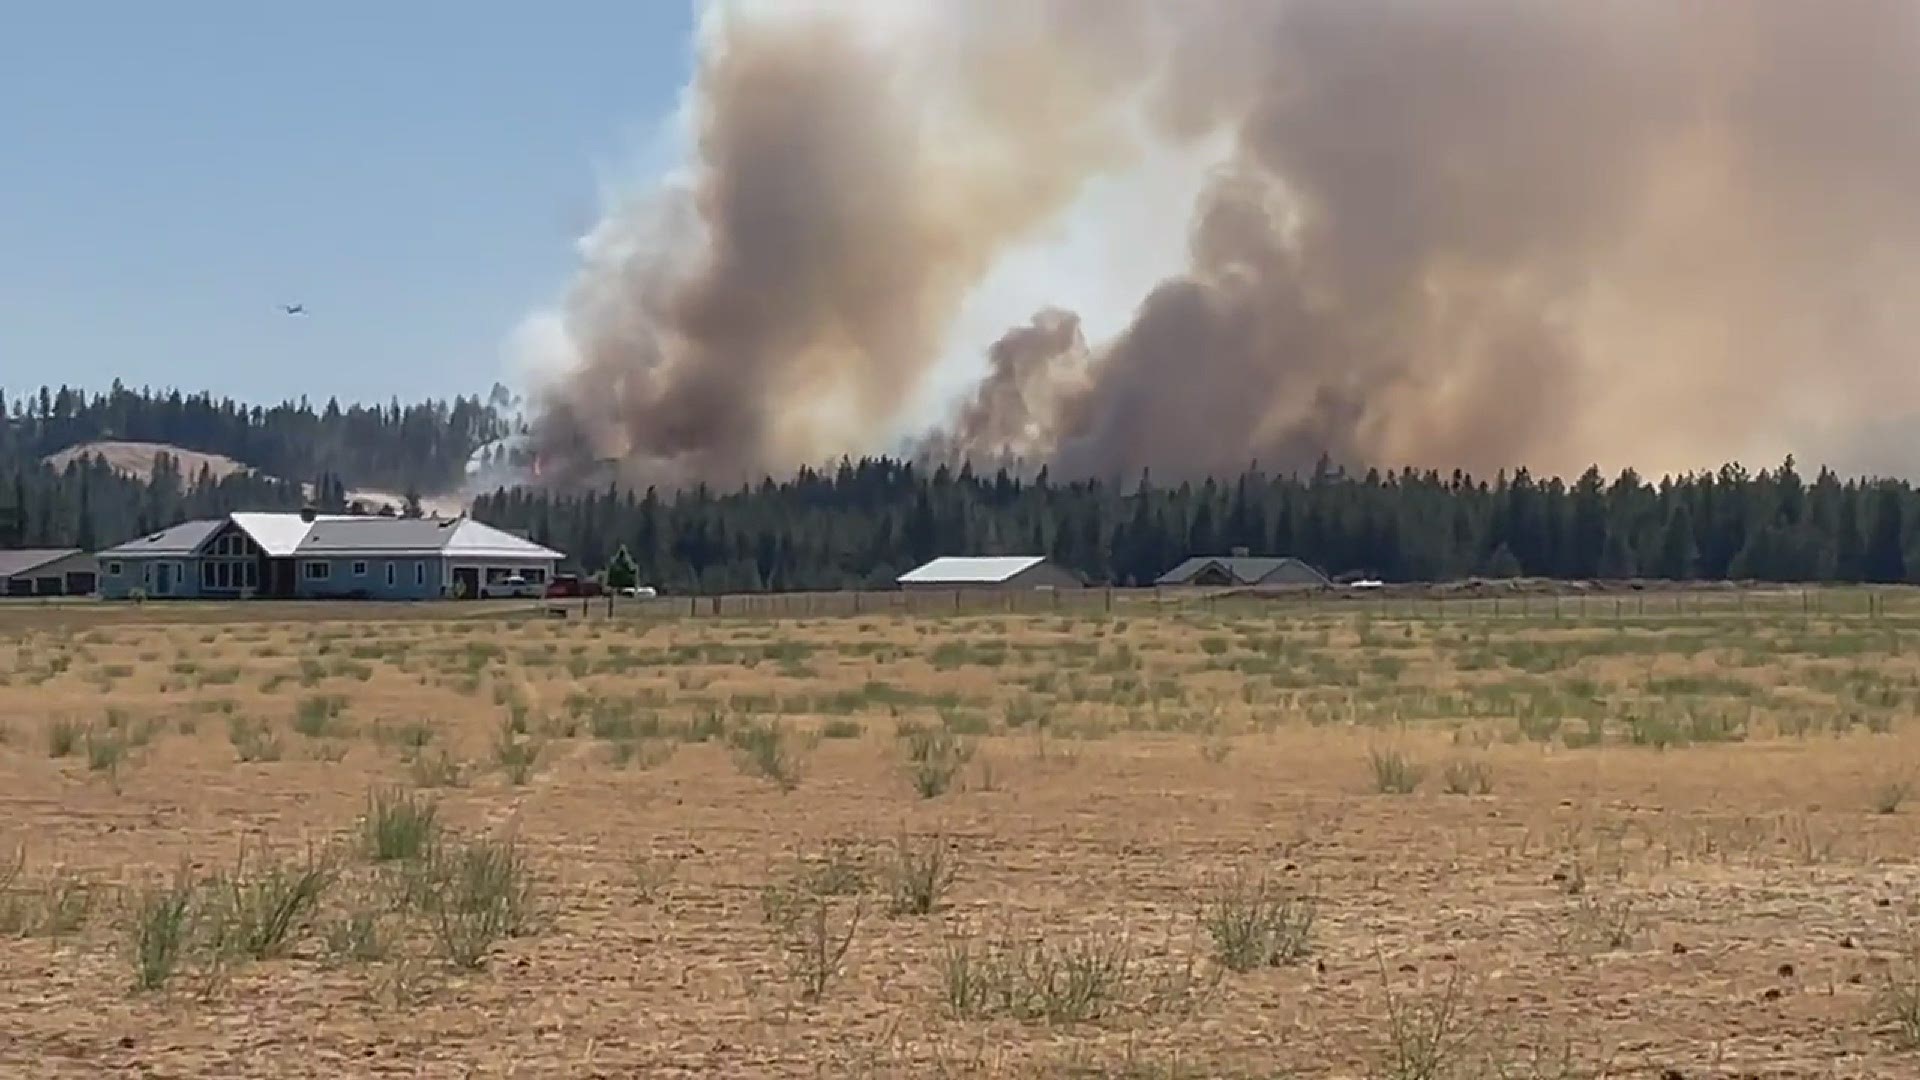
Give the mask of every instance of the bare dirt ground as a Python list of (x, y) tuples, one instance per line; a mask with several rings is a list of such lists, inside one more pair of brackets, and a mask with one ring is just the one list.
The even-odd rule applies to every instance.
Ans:
[(1908, 616), (1754, 614), (1593, 620), (1178, 607), (1063, 616), (555, 620), (499, 613), (459, 621), (345, 607), (289, 622), (219, 621), (219, 608), (148, 609), (102, 609), (80, 624), (0, 610), (0, 880), (16, 843), (24, 857), (0, 897), (0, 1076), (915, 1076), (1358, 1077), (1381, 1080), (1920, 1076), (1920, 969), (1915, 963), (1920, 621)]

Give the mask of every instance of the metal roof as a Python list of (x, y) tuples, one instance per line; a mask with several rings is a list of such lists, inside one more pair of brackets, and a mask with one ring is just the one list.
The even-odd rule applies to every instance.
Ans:
[(1005, 581), (1045, 561), (1045, 556), (1001, 556), (981, 557), (948, 556), (936, 558), (924, 565), (902, 575), (896, 581), (902, 584), (955, 583), (989, 583)]
[(512, 534), (469, 518), (461, 518), (445, 548), (448, 556), (487, 557), (503, 557), (563, 559), (563, 554)]
[(78, 548), (60, 549), (28, 549), (0, 550), (0, 579), (4, 579), (26, 575), (39, 568), (80, 553)]
[(1184, 583), (1211, 566), (1218, 566), (1238, 583), (1248, 585), (1261, 583), (1283, 568), (1298, 567), (1307, 571), (1322, 582), (1326, 581), (1324, 574), (1298, 559), (1291, 557), (1268, 557), (1234, 556), (1217, 557), (1195, 556), (1186, 560), (1160, 577), (1156, 584), (1173, 585)]
[(268, 556), (285, 557), (293, 554), (314, 526), (320, 522), (353, 519), (338, 515), (319, 515), (311, 523), (297, 513), (275, 512), (233, 512), (229, 518), (256, 543)]
[(317, 520), (297, 547), (297, 554), (371, 553), (437, 553), (445, 547), (462, 519), (358, 518)]
[[(563, 559), (563, 554), (468, 518), (415, 519), (368, 516), (321, 515), (309, 522), (296, 513), (237, 512), (229, 516), (232, 522), (250, 536), (269, 557), (356, 555), (446, 555), (452, 557), (508, 559)], [(190, 555), (227, 523), (227, 519), (190, 522), (104, 551), (102, 556)]]
[(108, 549), (99, 553), (101, 557), (117, 556), (130, 557), (168, 555), (190, 555), (210, 536), (226, 523), (224, 518), (187, 522)]

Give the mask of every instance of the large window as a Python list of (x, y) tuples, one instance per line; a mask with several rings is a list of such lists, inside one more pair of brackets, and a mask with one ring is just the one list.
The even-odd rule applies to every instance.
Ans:
[(312, 581), (328, 580), (331, 575), (331, 567), (329, 563), (324, 561), (307, 561), (303, 567), (303, 574), (306, 579)]

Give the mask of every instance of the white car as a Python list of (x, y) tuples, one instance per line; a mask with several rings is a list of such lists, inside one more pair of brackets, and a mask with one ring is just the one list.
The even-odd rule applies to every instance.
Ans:
[(486, 588), (486, 595), (497, 598), (503, 597), (514, 598), (536, 598), (541, 595), (542, 587), (531, 582), (522, 574), (515, 573), (490, 584)]
[(657, 597), (657, 590), (651, 586), (629, 586), (619, 590), (619, 595), (626, 598), (649, 599)]

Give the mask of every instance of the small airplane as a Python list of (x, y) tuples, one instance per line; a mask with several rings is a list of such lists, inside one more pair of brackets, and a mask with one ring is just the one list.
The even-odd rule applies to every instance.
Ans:
[(292, 304), (281, 306), (286, 315), (303, 315), (307, 313), (304, 304)]

